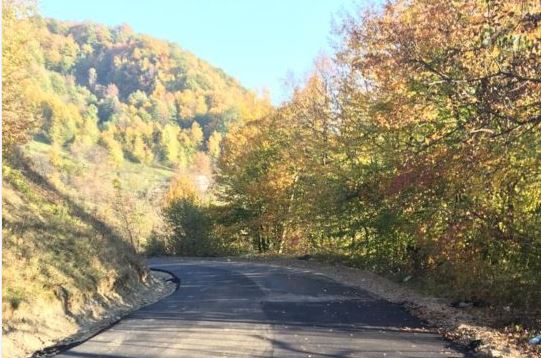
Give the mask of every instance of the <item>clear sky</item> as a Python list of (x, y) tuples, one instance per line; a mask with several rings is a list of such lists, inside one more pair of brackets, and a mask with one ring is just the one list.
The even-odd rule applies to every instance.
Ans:
[(332, 18), (339, 20), (343, 12), (357, 8), (358, 0), (245, 0), (40, 0), (40, 8), (44, 16), (65, 20), (88, 20), (109, 25), (129, 24), (135, 31), (174, 42), (236, 78), (246, 87), (259, 91), (265, 88), (269, 90), (275, 104), (285, 98), (283, 82), (290, 72), (300, 78), (309, 71), (315, 58), (322, 52), (330, 53)]

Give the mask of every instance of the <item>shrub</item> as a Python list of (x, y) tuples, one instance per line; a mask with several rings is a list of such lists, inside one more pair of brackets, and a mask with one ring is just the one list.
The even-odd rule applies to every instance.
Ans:
[(164, 210), (165, 220), (170, 227), (172, 233), (169, 240), (173, 254), (185, 256), (212, 256), (216, 254), (216, 249), (212, 239), (211, 230), (211, 221), (204, 208), (200, 206), (194, 201), (188, 198), (181, 198), (172, 201)]

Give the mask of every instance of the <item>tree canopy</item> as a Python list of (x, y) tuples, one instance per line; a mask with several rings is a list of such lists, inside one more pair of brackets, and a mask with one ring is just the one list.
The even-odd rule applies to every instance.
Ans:
[(217, 191), (221, 204), (217, 221), (220, 230), (246, 249), (264, 252), (307, 252), (342, 256), (366, 267), (405, 276), (412, 275), (452, 288), (458, 297), (475, 297), (494, 303), (519, 302), (533, 310), (541, 291), (536, 275), (541, 268), (541, 133), (541, 6), (537, 1), (440, 1), (417, 0), (390, 2), (381, 13), (366, 12), (343, 20), (336, 57), (319, 60), (312, 75), (295, 93), (288, 103), (267, 116), (229, 132), (223, 140), (222, 154), (218, 163)]

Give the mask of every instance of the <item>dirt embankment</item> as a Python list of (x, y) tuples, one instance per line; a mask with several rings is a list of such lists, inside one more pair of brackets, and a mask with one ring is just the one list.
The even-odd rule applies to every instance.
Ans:
[(138, 256), (132, 246), (101, 217), (60, 191), (46, 178), (37, 173), (30, 167), (21, 164), (16, 167), (3, 165), (2, 220), (2, 356), (12, 358), (27, 356), (78, 332), (83, 334), (94, 327), (103, 324), (136, 307), (161, 295), (167, 285), (155, 275), (150, 275), (142, 258)]
[(142, 307), (157, 301), (173, 292), (177, 286), (171, 280), (171, 276), (166, 273), (152, 271), (145, 282), (130, 288), (130, 293), (123, 296), (116, 295), (98, 300), (91, 301), (80, 314), (74, 315), (66, 312), (61, 302), (55, 303), (50, 301), (47, 305), (36, 303), (36, 307), (27, 307), (17, 311), (15, 316), (10, 318), (12, 324), (3, 331), (3, 339), (2, 356), (12, 358), (32, 356), (37, 357), (46, 357), (58, 352), (64, 347), (70, 346), (86, 340), (102, 330), (110, 326), (129, 313)]

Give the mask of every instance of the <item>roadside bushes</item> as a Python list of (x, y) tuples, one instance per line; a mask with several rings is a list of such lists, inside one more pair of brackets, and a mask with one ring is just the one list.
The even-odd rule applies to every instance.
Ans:
[(219, 254), (224, 254), (223, 246), (218, 238), (214, 234), (211, 209), (194, 183), (193, 178), (186, 175), (178, 175), (172, 182), (165, 196), (162, 213), (165, 228), (159, 232), (155, 231), (148, 240), (145, 248), (146, 254), (150, 256), (163, 255), (192, 256), (215, 256)]
[(173, 254), (184, 256), (210, 256), (216, 253), (211, 236), (211, 220), (204, 207), (199, 206), (196, 202), (186, 198), (180, 198), (173, 201), (165, 208), (164, 213), (165, 220), (171, 231), (168, 242)]
[(157, 256), (166, 255), (207, 257), (232, 255), (247, 251), (245, 247), (238, 247), (237, 240), (232, 239), (230, 234), (223, 232), (224, 226), (220, 224), (220, 210), (214, 206), (189, 198), (184, 197), (175, 199), (165, 205), (162, 209), (163, 227), (154, 231), (146, 241), (145, 252), (146, 256)]

